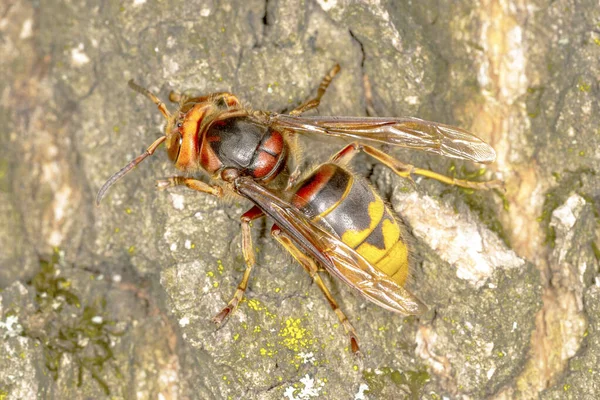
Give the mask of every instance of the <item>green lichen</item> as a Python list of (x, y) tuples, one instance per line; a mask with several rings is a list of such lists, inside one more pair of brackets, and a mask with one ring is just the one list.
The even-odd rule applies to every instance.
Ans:
[[(463, 194), (462, 198), (471, 211), (474, 212), (486, 227), (497, 234), (500, 239), (510, 248), (510, 242), (509, 237), (497, 215), (497, 211), (491, 202), (486, 200), (488, 200), (489, 192), (485, 191), (456, 187)], [(475, 182), (485, 181), (483, 178), (487, 171), (484, 167), (474, 171), (469, 171), (463, 165), (458, 172), (454, 164), (449, 169), (449, 176), (459, 179)], [(495, 195), (499, 196), (502, 201), (504, 210), (508, 210), (509, 204), (507, 199), (501, 190), (494, 189), (493, 192)], [(452, 189), (449, 189), (441, 194), (449, 193)]]
[(60, 272), (55, 268), (59, 265), (60, 259), (60, 253), (55, 251), (50, 261), (44, 260), (40, 260), (40, 271), (34, 277), (31, 282), (35, 289), (36, 293), (36, 300), (41, 309), (46, 309), (52, 306), (55, 300), (60, 297), (64, 298), (64, 302), (57, 302), (55, 306), (55, 311), (60, 312), (65, 304), (80, 308), (81, 306), (79, 298), (73, 292), (69, 290), (71, 283), (65, 278), (60, 276)]
[(599, 249), (597, 244), (596, 243), (592, 241), (591, 244), (591, 245), (595, 259), (599, 262), (600, 262), (600, 249)]
[(42, 322), (40, 326), (34, 325), (25, 331), (26, 336), (39, 341), (42, 346), (46, 367), (54, 380), (58, 379), (62, 357), (68, 354), (77, 368), (77, 386), (82, 386), (85, 372), (100, 386), (106, 395), (110, 394), (109, 386), (103, 377), (107, 367), (112, 368), (115, 377), (122, 378), (122, 374), (114, 362), (114, 355), (110, 344), (112, 339), (122, 334), (112, 330), (116, 322), (107, 319), (105, 311), (106, 302), (103, 297), (89, 304), (82, 304), (72, 288), (72, 283), (61, 276), (61, 269), (66, 267), (60, 252), (57, 249), (49, 260), (40, 260), (40, 270), (30, 282), (36, 292), (37, 311), (36, 319)]
[(9, 164), (7, 159), (0, 159), (0, 192), (8, 192), (10, 187), (9, 178)]
[(540, 115), (541, 109), (541, 99), (545, 89), (542, 85), (542, 87), (529, 87), (527, 90), (527, 96), (525, 102), (527, 114), (530, 118), (535, 118)]
[(384, 367), (376, 370), (368, 370), (363, 372), (363, 377), (370, 388), (365, 392), (377, 398), (388, 384), (390, 381), (401, 389), (406, 396), (403, 398), (414, 399), (420, 399), (422, 394), (422, 390), (426, 383), (430, 380), (430, 376), (428, 372), (424, 370), (414, 371), (406, 371), (402, 372), (388, 367)]
[[(475, 213), (487, 228), (496, 233), (501, 240), (508, 246), (510, 247), (510, 239), (497, 215), (496, 210), (491, 206), (489, 202), (485, 201), (486, 194), (482, 192), (476, 192), (464, 197), (465, 202), (471, 211)], [(501, 198), (503, 202), (503, 209), (507, 210), (509, 206), (506, 198), (503, 193), (497, 192), (497, 193)]]

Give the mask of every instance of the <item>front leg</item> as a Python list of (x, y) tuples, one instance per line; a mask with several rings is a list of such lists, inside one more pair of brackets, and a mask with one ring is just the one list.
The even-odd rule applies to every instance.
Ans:
[(336, 64), (323, 79), (318, 89), (317, 95), (313, 98), (308, 100), (299, 106), (292, 110), (289, 114), (293, 116), (298, 116), (305, 112), (318, 107), (322, 98), (331, 82), (340, 70), (339, 64)]
[(201, 103), (209, 101), (212, 101), (218, 104), (226, 105), (228, 109), (237, 108), (241, 108), (241, 103), (237, 96), (229, 92), (219, 92), (213, 93), (206, 95), (195, 97), (173, 91), (171, 91), (169, 95), (169, 99), (171, 102), (183, 104), (192, 103)]
[(162, 190), (166, 189), (170, 187), (179, 186), (183, 185), (189, 188), (200, 192), (207, 193), (219, 198), (223, 196), (223, 190), (220, 186), (208, 184), (202, 181), (197, 179), (180, 176), (174, 176), (169, 178), (161, 180), (156, 180), (156, 185), (157, 189)]

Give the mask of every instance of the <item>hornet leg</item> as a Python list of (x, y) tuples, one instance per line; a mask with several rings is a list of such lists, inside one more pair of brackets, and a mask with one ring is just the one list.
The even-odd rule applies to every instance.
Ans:
[(340, 70), (339, 64), (336, 64), (330, 71), (323, 79), (320, 85), (315, 98), (307, 100), (307, 101), (291, 111), (289, 114), (295, 116), (297, 116), (311, 109), (318, 107), (321, 99), (332, 80), (335, 76)]
[[(212, 320), (217, 325), (221, 324), (237, 307), (242, 299), (247, 286), (251, 271), (255, 264), (255, 260), (250, 229), (250, 222), (263, 216), (265, 214), (256, 206), (254, 206), (241, 216), (242, 240), (242, 251), (246, 266), (244, 275), (233, 296), (226, 307), (221, 310)], [(157, 188), (164, 189), (173, 186), (184, 185), (192, 189), (202, 192), (212, 194), (218, 197), (222, 197), (222, 189), (217, 186), (211, 186), (199, 180), (177, 176), (163, 180), (157, 181)]]
[(210, 185), (202, 181), (196, 179), (183, 177), (184, 176), (175, 176), (162, 180), (157, 180), (156, 185), (157, 189), (162, 190), (166, 189), (170, 187), (179, 186), (183, 185), (189, 188), (200, 192), (207, 193), (213, 195), (217, 197), (222, 197), (223, 191), (221, 187), (217, 186)]
[(215, 324), (219, 325), (236, 309), (243, 297), (247, 286), (251, 271), (255, 264), (255, 260), (254, 251), (252, 245), (251, 229), (250, 222), (264, 215), (263, 211), (256, 206), (254, 206), (241, 216), (242, 238), (242, 251), (246, 266), (244, 275), (235, 292), (233, 297), (226, 306), (216, 315), (211, 319)]
[(453, 178), (425, 169), (419, 168), (412, 165), (403, 163), (391, 156), (371, 146), (360, 144), (357, 141), (346, 146), (332, 157), (331, 161), (344, 165), (348, 163), (358, 152), (363, 151), (388, 167), (401, 177), (411, 179), (411, 174), (418, 175), (437, 180), (444, 183), (461, 187), (479, 190), (502, 189), (504, 184), (499, 180), (494, 180), (482, 182), (478, 182)]
[(337, 315), (347, 334), (350, 340), (350, 346), (353, 354), (360, 356), (360, 350), (357, 336), (355, 331), (346, 316), (340, 308), (318, 273), (318, 268), (315, 262), (296, 247), (290, 238), (285, 235), (277, 225), (273, 225), (271, 232), (273, 237), (300, 263), (313, 279), (325, 296), (330, 306)]
[(188, 96), (188, 95), (173, 91), (171, 91), (169, 95), (169, 100), (174, 103), (201, 103), (209, 101), (214, 101), (218, 103), (222, 102), (228, 106), (228, 108), (241, 108), (241, 103), (239, 99), (233, 94), (229, 92), (218, 92), (203, 96), (195, 97)]

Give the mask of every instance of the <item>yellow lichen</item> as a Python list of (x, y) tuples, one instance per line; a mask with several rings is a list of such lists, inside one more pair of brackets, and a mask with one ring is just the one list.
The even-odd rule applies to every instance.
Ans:
[(274, 349), (274, 344), (268, 343), (266, 344), (266, 348), (264, 347), (262, 347), (259, 351), (262, 357), (263, 356), (267, 356), (271, 358), (275, 355), (277, 354), (277, 350)]
[(275, 314), (271, 313), (265, 306), (261, 305), (260, 301), (259, 301), (255, 299), (247, 299), (246, 301), (249, 307), (253, 310), (258, 312), (263, 311), (267, 317), (269, 317), (273, 319), (275, 318)]
[(252, 309), (256, 311), (258, 311), (262, 310), (262, 308), (259, 301), (255, 299), (249, 299), (247, 302), (248, 306)]
[(287, 348), (296, 352), (313, 344), (313, 339), (310, 338), (311, 335), (309, 331), (301, 326), (301, 319), (288, 318), (284, 323), (278, 335), (283, 339), (279, 343)]
[(589, 92), (591, 89), (591, 84), (588, 83), (584, 81), (580, 78), (577, 85), (578, 89), (582, 92)]

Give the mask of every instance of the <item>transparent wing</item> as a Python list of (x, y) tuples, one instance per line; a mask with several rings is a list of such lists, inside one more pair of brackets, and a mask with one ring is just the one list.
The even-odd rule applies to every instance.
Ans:
[(250, 179), (241, 178), (235, 183), (238, 192), (249, 199), (262, 209), (265, 213), (275, 220), (277, 225), (301, 248), (313, 257), (333, 275), (340, 279), (372, 302), (386, 309), (405, 315), (422, 313), (427, 309), (425, 305), (407, 290), (396, 283), (386, 275), (376, 269), (355, 251), (333, 235), (315, 224), (296, 208), (273, 194)]
[(311, 133), (339, 137), (349, 138), (361, 141), (374, 142), (426, 151), (449, 157), (468, 160), (480, 163), (492, 163), (496, 157), (494, 149), (482, 140), (465, 130), (447, 125), (423, 120), (416, 118), (379, 118), (357, 117), (300, 117), (283, 114), (270, 114), (270, 122), (272, 127), (281, 130), (291, 130), (295, 132), (307, 134)]

